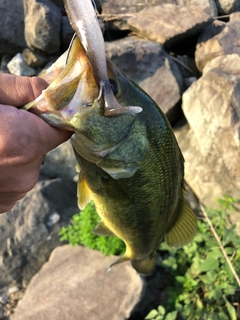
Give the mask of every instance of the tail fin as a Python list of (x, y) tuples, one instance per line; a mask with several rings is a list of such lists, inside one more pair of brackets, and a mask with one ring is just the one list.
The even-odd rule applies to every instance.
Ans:
[(142, 260), (132, 260), (131, 263), (133, 267), (138, 273), (142, 274), (147, 275), (152, 273), (156, 264), (156, 253), (155, 253)]
[(153, 254), (144, 259), (138, 260), (132, 260), (125, 254), (114, 262), (114, 263), (110, 265), (108, 271), (110, 271), (112, 267), (113, 266), (120, 263), (130, 260), (133, 267), (138, 273), (148, 275), (146, 274), (150, 274), (153, 272), (156, 262), (156, 253)]

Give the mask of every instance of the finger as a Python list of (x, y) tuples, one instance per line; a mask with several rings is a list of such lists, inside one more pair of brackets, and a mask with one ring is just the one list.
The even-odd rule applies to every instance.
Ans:
[(22, 106), (38, 97), (45, 88), (47, 88), (48, 84), (45, 80), (37, 77), (29, 77), (19, 76), (8, 74), (0, 73), (0, 104), (12, 105), (17, 107)]
[(49, 125), (43, 120), (38, 116), (34, 114), (24, 110), (18, 110), (21, 111), (21, 116), (24, 120), (26, 124), (26, 120), (31, 123), (31, 126), (35, 128), (34, 129), (39, 131), (33, 134), (37, 137), (38, 135), (39, 145), (40, 143), (43, 149), (44, 147), (44, 152), (45, 154), (56, 147), (69, 139), (73, 133), (72, 131), (63, 130), (53, 127)]

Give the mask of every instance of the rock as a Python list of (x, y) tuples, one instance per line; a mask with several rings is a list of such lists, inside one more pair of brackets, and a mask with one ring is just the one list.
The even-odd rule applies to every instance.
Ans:
[(155, 0), (141, 1), (141, 2), (134, 0), (107, 0), (109, 1), (105, 1), (102, 5), (102, 14), (112, 15), (136, 13), (141, 11), (146, 8), (153, 7), (164, 4), (164, 3), (177, 4), (177, 0)]
[(24, 48), (22, 55), (24, 60), (28, 66), (35, 68), (43, 67), (47, 63), (49, 59), (48, 59), (47, 55), (40, 51), (33, 51), (27, 48), (25, 50)]
[(6, 304), (8, 302), (8, 298), (6, 294), (5, 293), (1, 293), (3, 294), (0, 294), (0, 303), (2, 304)]
[(155, 42), (136, 38), (137, 37), (128, 37), (126, 38), (106, 43), (106, 54), (114, 62), (129, 76), (147, 92), (152, 97), (167, 116), (171, 123), (173, 123), (177, 120), (180, 113), (180, 108), (178, 108), (177, 104), (180, 99), (183, 88), (183, 80), (177, 64), (172, 60), (170, 55), (163, 49), (161, 45)]
[(33, 50), (37, 49), (41, 50), (45, 52), (50, 55), (52, 54), (56, 54), (60, 52), (60, 42), (61, 20), (62, 15), (59, 7), (53, 3), (49, 1), (43, 0), (24, 0), (25, 22), (25, 37), (28, 47)]
[(110, 0), (102, 4), (102, 9), (101, 16), (108, 25), (108, 28), (112, 29), (123, 30), (129, 30), (129, 26), (127, 22), (129, 15), (131, 16), (147, 7), (151, 6), (151, 7), (165, 3), (177, 4), (176, 0), (150, 0), (146, 1), (126, 0)]
[(62, 50), (64, 50), (68, 49), (70, 42), (74, 34), (74, 32), (70, 24), (67, 16), (63, 16), (62, 18), (61, 27), (61, 42)]
[[(17, 287), (12, 287), (8, 290), (7, 294), (8, 300), (6, 304), (4, 305), (2, 305), (3, 316), (2, 320), (8, 320), (10, 315), (13, 313), (19, 300), (23, 297), (24, 291), (24, 289), (20, 289)], [(1, 304), (0, 306), (0, 313), (1, 311)]]
[(217, 6), (214, 0), (178, 0), (177, 3), (178, 5), (183, 6), (195, 5), (200, 7), (205, 13), (212, 17), (216, 17), (218, 14)]
[(7, 54), (3, 56), (1, 60), (1, 62), (0, 71), (6, 73), (10, 73), (8, 68), (7, 65), (11, 60), (12, 58), (12, 56)]
[(196, 67), (194, 59), (189, 57), (185, 55), (181, 56), (179, 55), (176, 57), (172, 57), (177, 63), (178, 66), (184, 78), (186, 78), (193, 77), (193, 76), (198, 78), (201, 75)]
[(179, 42), (184, 38), (191, 36), (199, 32), (212, 21), (212, 18), (207, 14), (198, 6), (194, 6), (192, 5), (185, 7), (169, 4), (159, 6), (155, 6), (154, 10), (149, 6), (126, 20), (129, 25), (129, 29), (141, 37), (156, 41), (165, 46), (169, 46)]
[[(189, 124), (190, 128), (186, 127), (182, 130), (176, 130), (176, 135), (185, 159), (185, 180), (203, 204), (215, 208), (217, 207), (216, 199), (221, 197), (225, 194), (238, 198), (240, 193), (240, 171), (239, 169), (240, 157), (240, 58), (237, 54), (217, 57), (206, 66), (202, 77), (191, 86), (183, 95), (183, 110)], [(232, 222), (237, 224), (238, 232), (240, 231), (239, 212), (238, 214), (231, 216)]]
[(58, 6), (64, 11), (64, 1), (62, 0), (49, 0), (54, 3)]
[[(0, 231), (1, 235), (0, 250), (0, 288), (27, 284), (33, 276), (47, 260), (51, 252), (55, 247), (60, 245), (58, 233), (61, 227), (67, 225), (72, 215), (79, 211), (77, 205), (76, 188), (76, 184), (72, 182), (59, 179), (47, 180), (38, 182), (34, 189), (27, 194), (23, 200), (19, 201), (13, 209), (7, 213), (0, 215)], [(49, 219), (51, 219), (53, 214), (60, 216), (60, 221), (50, 226), (48, 224)]]
[(32, 280), (27, 289), (23, 298), (19, 303), (15, 312), (10, 318), (12, 320), (44, 320), (50, 320), (54, 319), (63, 320), (69, 319), (74, 320), (84, 319), (93, 320), (104, 320), (108, 319), (115, 320), (121, 320), (126, 318), (139, 299), (142, 288), (142, 282), (139, 276), (132, 267), (127, 262), (116, 266), (108, 274), (107, 269), (112, 262), (116, 260), (116, 257), (107, 257), (96, 251), (90, 250), (83, 247), (71, 247), (67, 245), (54, 250), (49, 260)]
[(240, 20), (235, 20), (219, 26), (214, 25), (206, 27), (203, 31), (199, 38), (198, 43), (196, 47), (195, 58), (196, 64), (199, 70), (202, 71), (207, 62), (218, 56), (223, 55), (236, 53), (236, 54), (240, 55), (240, 45), (239, 41), (240, 35)]
[(36, 73), (35, 69), (32, 68), (27, 65), (23, 58), (22, 54), (20, 53), (19, 53), (13, 57), (7, 65), (7, 67), (10, 73), (13, 74), (21, 76), (31, 76), (36, 75)]
[(46, 222), (47, 227), (51, 228), (60, 220), (60, 216), (59, 214), (55, 212), (56, 213), (52, 213), (48, 218), (47, 224)]
[(45, 179), (61, 178), (67, 181), (71, 181), (78, 175), (76, 171), (76, 165), (77, 163), (70, 140), (62, 144), (50, 152), (46, 155), (40, 171), (41, 176)]
[(219, 12), (219, 14), (226, 15), (224, 14), (229, 14), (235, 11), (240, 11), (240, 4), (239, 0), (216, 0), (217, 7)]
[(230, 14), (229, 22), (230, 21), (238, 20), (239, 22), (240, 18), (240, 12), (234, 12)]
[(24, 36), (24, 16), (23, 5), (22, 1), (8, 0), (0, 0), (0, 10), (1, 14), (0, 25), (0, 53), (14, 55), (23, 50), (26, 46), (26, 42)]

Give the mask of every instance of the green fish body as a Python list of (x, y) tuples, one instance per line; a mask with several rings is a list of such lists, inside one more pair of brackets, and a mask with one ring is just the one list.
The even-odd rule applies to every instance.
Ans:
[[(79, 166), (78, 200), (81, 210), (92, 199), (101, 220), (93, 232), (103, 235), (115, 235), (123, 240), (126, 245), (126, 252), (116, 263), (130, 260), (137, 272), (145, 274), (152, 273), (156, 260), (156, 251), (164, 237), (170, 247), (181, 247), (192, 240), (196, 232), (196, 218), (183, 196), (184, 184), (184, 160), (170, 125), (164, 114), (149, 96), (110, 61), (107, 61), (108, 76), (114, 87), (115, 97), (122, 107), (131, 105), (141, 107), (143, 112), (131, 114), (123, 114), (109, 117), (104, 114), (103, 99), (98, 97), (99, 89), (91, 70), (86, 61), (84, 69), (74, 78), (78, 81), (71, 81), (71, 91), (66, 83), (66, 96), (64, 96), (63, 87), (58, 85), (66, 78), (66, 68), (73, 69), (77, 59), (76, 55), (83, 51), (76, 38), (73, 48), (73, 52), (66, 67), (55, 81), (48, 87), (43, 95), (46, 103), (44, 108), (39, 108), (36, 101), (25, 108), (37, 113), (50, 124), (62, 128), (67, 128), (74, 131), (71, 140)], [(79, 91), (76, 107), (69, 107), (69, 95), (74, 98)], [(77, 88), (72, 83), (79, 83)]]

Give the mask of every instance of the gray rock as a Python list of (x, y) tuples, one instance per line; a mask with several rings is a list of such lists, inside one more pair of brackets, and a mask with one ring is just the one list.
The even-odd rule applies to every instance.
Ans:
[(236, 54), (240, 55), (240, 45), (239, 41), (240, 35), (240, 20), (235, 20), (229, 22), (225, 24), (222, 24), (218, 26), (214, 25), (208, 27), (204, 29), (200, 37), (199, 38), (198, 43), (196, 47), (195, 58), (196, 64), (199, 70), (202, 71), (207, 62), (213, 59), (218, 56), (223, 55), (236, 53)]
[(42, 52), (38, 51), (33, 51), (28, 48), (26, 48), (25, 50), (24, 48), (22, 55), (24, 60), (28, 66), (35, 68), (43, 67), (49, 60), (47, 56), (47, 55)]
[(75, 168), (77, 163), (70, 140), (69, 140), (48, 153), (45, 157), (44, 161), (41, 167), (40, 173), (42, 177), (49, 179), (57, 178), (61, 178), (66, 181), (68, 180), (72, 181), (76, 177), (77, 173)]
[(106, 54), (114, 62), (129, 76), (148, 93), (164, 112), (172, 123), (175, 122), (179, 115), (180, 109), (177, 105), (178, 101), (180, 100), (183, 89), (183, 80), (177, 64), (172, 59), (162, 47), (161, 45), (155, 42), (136, 38), (137, 37), (128, 37), (123, 39), (106, 43)]
[(10, 318), (12, 320), (34, 320), (50, 320), (54, 319), (63, 320), (69, 319), (74, 320), (84, 319), (93, 320), (104, 320), (108, 319), (115, 320), (121, 320), (126, 318), (139, 299), (142, 288), (142, 282), (139, 276), (128, 263), (125, 263), (115, 266), (109, 274), (106, 269), (117, 257), (107, 257), (96, 251), (90, 250), (83, 247), (71, 247), (67, 245), (54, 250), (49, 260), (32, 280), (27, 289), (23, 298), (19, 303), (15, 312)]
[(0, 294), (0, 303), (2, 304), (6, 304), (8, 302), (8, 298), (6, 294), (5, 293), (1, 293), (3, 294)]
[(54, 3), (58, 6), (64, 11), (64, 4), (63, 0), (49, 0)]
[(229, 21), (233, 21), (236, 20), (240, 21), (240, 12), (234, 12), (230, 14), (230, 16)]
[(168, 3), (173, 4), (178, 4), (176, 3), (180, 0), (149, 0), (145, 1), (127, 0), (107, 0), (109, 1), (105, 1), (102, 5), (102, 14), (114, 15), (115, 14), (123, 14), (136, 13), (141, 11), (145, 8), (147, 8)]
[[(240, 58), (237, 54), (218, 57), (209, 63), (204, 70), (203, 76), (190, 87), (183, 95), (183, 110), (189, 124), (190, 128), (186, 126), (182, 129), (175, 132), (185, 159), (185, 177), (186, 181), (202, 203), (213, 208), (217, 206), (216, 199), (222, 197), (224, 193), (239, 199), (240, 187), (240, 171), (239, 169), (240, 157)], [(232, 216), (232, 221), (237, 224), (238, 231), (240, 231), (239, 212)]]
[(216, 0), (216, 3), (218, 8), (219, 14), (223, 14), (223, 15), (232, 13), (232, 12), (236, 11), (240, 11), (240, 4), (239, 0)]
[(1, 60), (1, 62), (0, 71), (6, 73), (10, 73), (8, 68), (7, 65), (11, 60), (12, 58), (12, 56), (7, 54), (3, 56)]
[(165, 3), (177, 4), (177, 0), (150, 0), (146, 1), (126, 0), (110, 0), (102, 4), (102, 9), (101, 16), (108, 25), (109, 29), (125, 30), (129, 30), (129, 26), (127, 22), (128, 17), (131, 16), (147, 7), (151, 7)]
[(181, 6), (185, 6), (194, 5), (201, 7), (203, 11), (207, 14), (212, 17), (216, 17), (218, 15), (218, 11), (217, 6), (214, 0), (177, 0), (177, 4)]
[(159, 42), (163, 45), (168, 46), (175, 44), (182, 40), (182, 39), (196, 34), (212, 21), (212, 18), (207, 14), (198, 6), (191, 5), (186, 7), (179, 6), (171, 4), (167, 4), (159, 6), (155, 6), (154, 10), (149, 6), (126, 20), (129, 25), (129, 27), (133, 32), (142, 37)]
[(26, 46), (24, 35), (24, 16), (23, 5), (22, 1), (8, 0), (0, 0), (0, 12), (1, 16), (0, 23), (0, 53), (14, 55), (23, 50)]
[(24, 60), (22, 55), (23, 54), (19, 53), (13, 57), (7, 65), (7, 67), (10, 73), (13, 74), (23, 76), (31, 76), (36, 75), (36, 70), (28, 66)]
[(66, 50), (69, 46), (71, 40), (74, 34), (74, 32), (70, 24), (67, 16), (63, 16), (62, 18), (61, 25), (61, 42), (62, 50)]
[[(40, 181), (33, 190), (28, 193), (23, 200), (19, 201), (13, 209), (7, 213), (0, 215), (0, 231), (1, 235), (0, 250), (0, 288), (18, 285), (26, 285), (47, 259), (54, 248), (60, 245), (58, 233), (62, 226), (68, 224), (70, 217), (78, 211), (76, 192), (76, 184), (72, 182), (59, 179), (54, 180)], [(58, 214), (61, 220), (50, 227), (47, 224), (52, 214)]]
[(60, 49), (60, 41), (61, 19), (62, 16), (60, 8), (52, 2), (45, 0), (24, 0), (25, 22), (25, 37), (28, 47), (33, 50), (37, 49), (41, 50), (45, 52), (50, 55), (59, 53)]

